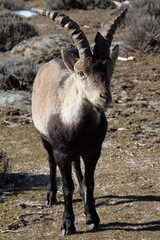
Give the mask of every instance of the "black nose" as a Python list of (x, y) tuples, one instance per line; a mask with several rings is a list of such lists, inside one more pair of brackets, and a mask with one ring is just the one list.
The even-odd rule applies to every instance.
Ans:
[(111, 94), (109, 93), (101, 93), (100, 96), (106, 103), (111, 103), (112, 99)]

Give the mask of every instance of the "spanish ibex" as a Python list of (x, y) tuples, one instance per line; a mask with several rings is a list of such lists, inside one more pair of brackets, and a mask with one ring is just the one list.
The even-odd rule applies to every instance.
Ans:
[[(125, 8), (113, 23), (105, 37), (97, 31), (93, 53), (91, 51), (88, 40), (78, 24), (65, 15), (53, 11), (42, 9), (31, 9), (34, 11), (55, 21), (61, 26), (65, 28), (71, 36), (78, 50), (79, 58), (75, 58), (68, 49), (61, 49), (62, 60), (57, 58), (43, 65), (40, 69), (36, 77), (33, 88), (32, 101), (32, 113), (34, 125), (39, 132), (44, 146), (48, 154), (50, 170), (50, 177), (47, 192), (47, 199), (49, 205), (56, 203), (56, 194), (57, 190), (56, 181), (56, 164), (59, 168), (62, 176), (63, 185), (64, 201), (65, 206), (62, 225), (62, 232), (64, 236), (75, 232), (74, 220), (75, 220), (72, 204), (72, 198), (74, 187), (72, 176), (72, 167), (74, 168), (80, 187), (80, 193), (84, 201), (86, 219), (86, 223), (96, 229), (99, 224), (99, 218), (96, 210), (93, 196), (94, 186), (94, 173), (97, 162), (100, 156), (102, 143), (105, 137), (107, 128), (107, 122), (104, 111), (111, 101), (110, 83), (115, 64), (119, 51), (119, 47), (117, 44), (110, 53), (110, 48), (113, 36), (117, 28), (126, 12)], [(82, 158), (85, 166), (84, 177), (82, 174), (80, 164), (80, 157)]]

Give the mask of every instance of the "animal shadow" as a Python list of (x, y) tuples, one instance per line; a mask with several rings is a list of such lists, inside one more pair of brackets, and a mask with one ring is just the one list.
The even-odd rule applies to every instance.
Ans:
[[(131, 231), (154, 231), (160, 231), (160, 221), (153, 221), (141, 223), (134, 223), (122, 222), (116, 221), (118, 222), (113, 222), (105, 224), (101, 224), (100, 227), (100, 231), (112, 230), (114, 231), (118, 230)], [(109, 199), (113, 199), (115, 200), (114, 205), (128, 204), (134, 202), (160, 202), (160, 196), (147, 195), (145, 196), (133, 196), (135, 195), (123, 196), (110, 195), (106, 196), (103, 196), (96, 199), (108, 199), (108, 201), (109, 203)], [(110, 205), (105, 201), (103, 201), (95, 205), (97, 208), (103, 205)]]

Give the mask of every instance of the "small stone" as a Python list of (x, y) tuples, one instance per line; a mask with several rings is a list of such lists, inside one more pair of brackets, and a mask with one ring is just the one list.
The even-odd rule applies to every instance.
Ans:
[(137, 141), (141, 139), (141, 136), (140, 135), (137, 135), (133, 136), (132, 140), (133, 140)]
[(112, 153), (110, 156), (111, 158), (119, 156), (115, 153)]
[(128, 129), (124, 128), (119, 128), (116, 130), (120, 131), (124, 131)]

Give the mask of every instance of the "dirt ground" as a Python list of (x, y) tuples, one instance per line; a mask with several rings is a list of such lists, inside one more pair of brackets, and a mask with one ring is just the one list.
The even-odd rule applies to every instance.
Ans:
[[(71, 236), (65, 237), (65, 239), (84, 239), (95, 240), (101, 239), (114, 240), (160, 240), (160, 153), (159, 149), (160, 141), (160, 116), (159, 112), (160, 106), (160, 87), (159, 83), (160, 71), (160, 56), (151, 54), (146, 56), (139, 52), (129, 53), (125, 53), (134, 56), (136, 60), (124, 62), (117, 61), (116, 67), (111, 86), (113, 99), (112, 105), (106, 113), (109, 124), (108, 132), (104, 141), (102, 153), (95, 172), (95, 192), (96, 208), (101, 220), (100, 225), (100, 230), (96, 232), (92, 232), (86, 228), (83, 204), (79, 196), (77, 184), (74, 196), (74, 210), (76, 218), (75, 224), (77, 229), (77, 233)], [(0, 239), (24, 239), (28, 240), (33, 239), (56, 239), (54, 240), (64, 239), (61, 235), (60, 229), (63, 211), (63, 200), (61, 178), (59, 172), (57, 177), (58, 191), (58, 203), (51, 207), (47, 206), (45, 200), (45, 192), (48, 176), (48, 165), (46, 159), (46, 154), (42, 147), (39, 137), (31, 121), (31, 116), (30, 112), (0, 107), (0, 148), (5, 149), (9, 160), (10, 170), (6, 177), (6, 186), (0, 190), (11, 193), (3, 196), (4, 202), (0, 204)], [(107, 18), (112, 10), (99, 10), (93, 11), (71, 10), (66, 13), (80, 24), (90, 41), (93, 41), (96, 32), (103, 22), (108, 25)], [(41, 17), (37, 17), (27, 21), (34, 23), (40, 34), (57, 33), (64, 32), (47, 19)], [(29, 1), (27, 7), (29, 10), (31, 4), (36, 6), (43, 7), (42, 1), (33, 1)], [(122, 29), (118, 29), (114, 40), (120, 40), (120, 36)]]

